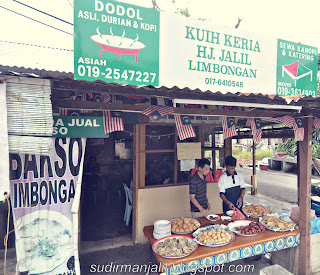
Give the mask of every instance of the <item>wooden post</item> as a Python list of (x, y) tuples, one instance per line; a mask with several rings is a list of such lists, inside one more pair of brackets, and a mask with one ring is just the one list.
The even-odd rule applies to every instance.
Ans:
[(251, 184), (252, 186), (251, 191), (251, 195), (256, 195), (257, 193), (257, 184), (256, 169), (256, 165), (255, 148), (255, 144), (253, 141), (253, 175), (251, 177)]
[(312, 152), (312, 117), (308, 117), (303, 119), (304, 131), (304, 140), (298, 143), (299, 149), (298, 168), (299, 172), (298, 176), (299, 188), (299, 225), (301, 232), (300, 239), (298, 267), (298, 275), (305, 275), (310, 274), (310, 231), (311, 223), (310, 219), (311, 205), (311, 174)]
[[(202, 126), (198, 126), (198, 130), (197, 137), (198, 135), (198, 140), (201, 144), (201, 148), (205, 147), (204, 138), (203, 130)], [(201, 150), (201, 158), (204, 158), (205, 156), (205, 151)]]
[(174, 140), (175, 138), (174, 145), (175, 152), (174, 159), (174, 184), (177, 184), (178, 182), (178, 165), (177, 150), (178, 134), (176, 130), (176, 127), (175, 129), (175, 133)]
[[(216, 151), (214, 150), (212, 150), (212, 171), (215, 172), (216, 170)], [(212, 147), (215, 147), (215, 128), (213, 128), (212, 133)]]
[(228, 138), (224, 140), (225, 150), (225, 156), (224, 156), (225, 158), (232, 155), (232, 138)]
[(136, 242), (137, 230), (137, 226), (138, 208), (137, 210), (138, 193), (138, 189), (145, 186), (145, 169), (146, 164), (145, 141), (145, 135), (146, 125), (142, 124), (136, 124), (134, 132), (133, 142), (134, 146), (133, 175), (133, 198), (132, 221), (132, 236), (134, 243)]
[(145, 143), (146, 137), (145, 138), (146, 132), (146, 126), (145, 124), (141, 124), (139, 128), (140, 129), (138, 137), (139, 139), (139, 181), (139, 188), (144, 187), (145, 187), (145, 179), (146, 161)]
[(133, 196), (132, 223), (132, 238), (134, 242), (135, 243), (136, 243), (137, 229), (137, 211), (138, 191), (139, 185), (138, 187), (139, 177), (139, 173), (138, 169), (139, 165), (139, 154), (138, 156), (139, 148), (139, 135), (138, 137), (139, 129), (139, 124), (136, 124), (134, 128), (133, 143), (133, 150), (134, 154), (133, 163)]

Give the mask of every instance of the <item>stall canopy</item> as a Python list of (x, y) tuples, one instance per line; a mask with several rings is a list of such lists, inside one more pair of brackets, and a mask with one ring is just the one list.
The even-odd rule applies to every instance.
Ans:
[(283, 75), (285, 71), (294, 81), (295, 79), (295, 87), (296, 85), (296, 80), (308, 76), (306, 75), (310, 75), (311, 82), (312, 80), (312, 70), (303, 65), (302, 62), (297, 60), (297, 61), (291, 64), (282, 66), (282, 73)]

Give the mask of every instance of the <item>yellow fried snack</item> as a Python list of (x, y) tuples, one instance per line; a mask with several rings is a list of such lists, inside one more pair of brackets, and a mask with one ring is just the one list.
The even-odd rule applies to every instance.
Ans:
[(209, 242), (216, 244), (216, 243), (229, 242), (232, 238), (231, 234), (227, 231), (223, 229), (217, 229), (219, 230), (212, 229), (210, 230), (203, 231), (198, 234), (197, 238), (201, 243), (205, 244)]
[(200, 222), (191, 218), (186, 218), (182, 217), (180, 218), (179, 218), (172, 220), (172, 223), (171, 230), (174, 232), (182, 233), (189, 232), (193, 231), (200, 227)]
[(254, 216), (258, 216), (262, 215), (271, 214), (271, 211), (268, 209), (260, 205), (250, 204), (252, 205), (247, 205), (243, 207), (243, 209), (246, 213), (251, 214)]
[(264, 223), (268, 226), (283, 229), (289, 229), (293, 227), (294, 225), (294, 223), (292, 222), (288, 222), (284, 221), (279, 218), (271, 216), (267, 216), (263, 218), (262, 221)]

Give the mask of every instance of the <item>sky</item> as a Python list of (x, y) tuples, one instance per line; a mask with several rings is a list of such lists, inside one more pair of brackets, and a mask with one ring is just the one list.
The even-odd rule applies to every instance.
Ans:
[[(179, 8), (183, 9), (188, 8), (191, 18), (198, 19), (200, 18), (205, 19), (213, 25), (211, 26), (220, 25), (234, 27), (237, 23), (239, 18), (243, 19), (240, 24), (239, 31), (257, 33), (267, 36), (284, 39), (320, 48), (320, 37), (319, 33), (320, 25), (318, 17), (320, 8), (320, 0), (307, 0), (303, 1), (291, 0), (269, 0), (265, 1), (257, 0), (175, 0), (174, 4), (169, 0), (157, 0), (157, 3), (161, 10), (168, 13), (175, 13)], [(71, 34), (64, 33), (32, 21), (21, 16), (6, 10), (0, 7), (0, 23), (1, 29), (0, 36), (0, 40), (15, 42), (20, 42), (69, 49), (73, 48), (73, 26), (57, 20), (26, 7), (11, 0), (0, 0), (0, 6), (1, 6), (30, 17), (60, 29)], [(73, 0), (19, 0), (19, 1), (69, 22), (73, 23)], [(146, 7), (152, 7), (152, 0), (124, 0), (118, 2), (123, 2)]]

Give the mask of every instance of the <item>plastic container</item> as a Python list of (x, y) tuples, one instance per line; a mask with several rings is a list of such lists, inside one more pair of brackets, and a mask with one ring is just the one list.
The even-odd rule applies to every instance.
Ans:
[(159, 220), (154, 223), (154, 232), (161, 235), (163, 234), (167, 234), (169, 231), (171, 234), (171, 222), (167, 220)]
[(268, 170), (269, 166), (270, 165), (264, 164), (260, 164), (259, 166), (260, 170)]
[(278, 157), (282, 157), (288, 154), (285, 153), (283, 152), (276, 152), (276, 154)]
[(167, 220), (159, 220), (154, 223), (154, 228), (153, 235), (156, 240), (157, 238), (157, 240), (167, 236), (170, 236), (171, 234), (171, 222)]

